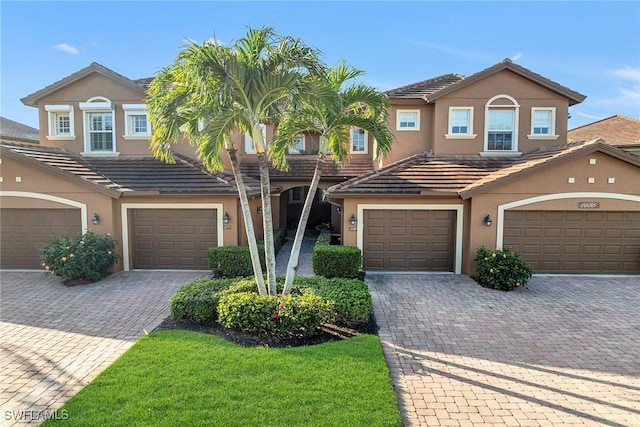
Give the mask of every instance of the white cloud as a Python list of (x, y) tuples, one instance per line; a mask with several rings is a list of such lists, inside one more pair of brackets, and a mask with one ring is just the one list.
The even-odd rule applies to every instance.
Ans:
[(613, 70), (609, 73), (614, 76), (622, 79), (631, 81), (640, 82), (640, 68), (634, 68), (626, 66), (628, 67)]
[(599, 120), (603, 118), (604, 117), (596, 115), (584, 113), (577, 111), (571, 111), (571, 115), (574, 115), (591, 119)]
[(513, 57), (512, 55), (511, 60), (514, 62), (516, 62), (521, 59), (524, 55), (522, 52), (517, 52)]
[(79, 49), (75, 47), (65, 43), (61, 43), (54, 46), (52, 48), (56, 50), (74, 55), (78, 55), (80, 53)]

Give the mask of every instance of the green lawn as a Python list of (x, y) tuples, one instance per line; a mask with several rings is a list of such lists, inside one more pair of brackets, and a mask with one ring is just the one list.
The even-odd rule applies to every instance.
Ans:
[(243, 348), (215, 336), (185, 331), (162, 331), (144, 337), (119, 359), (62, 407), (70, 414), (67, 420), (50, 420), (43, 425), (58, 424), (80, 426), (390, 426), (402, 426), (401, 419), (378, 337), (373, 335), (362, 335), (351, 339), (295, 348)]

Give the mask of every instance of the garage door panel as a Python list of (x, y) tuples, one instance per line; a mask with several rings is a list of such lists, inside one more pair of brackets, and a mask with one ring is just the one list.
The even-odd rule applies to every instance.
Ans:
[(14, 209), (2, 208), (0, 212), (0, 220), (2, 236), (0, 240), (0, 267), (4, 269), (41, 269), (40, 252), (41, 247), (49, 243), (51, 236), (64, 234), (71, 235), (78, 235), (82, 233), (81, 222), (81, 214), (80, 209)]
[(363, 222), (363, 262), (365, 270), (383, 270), (446, 271), (453, 271), (455, 218), (455, 211), (403, 210), (365, 210)]
[[(558, 273), (577, 273), (640, 274), (640, 212), (597, 211), (505, 211), (505, 222), (504, 245), (518, 252), (532, 265), (537, 272)], [(543, 230), (539, 237), (532, 235), (531, 230)], [(536, 245), (541, 245), (542, 250), (536, 250)], [(557, 230), (561, 230), (560, 237)]]
[(208, 248), (217, 245), (217, 215), (215, 210), (209, 209), (134, 209), (130, 212), (132, 236), (132, 267), (136, 269), (208, 269), (208, 259), (207, 254)]

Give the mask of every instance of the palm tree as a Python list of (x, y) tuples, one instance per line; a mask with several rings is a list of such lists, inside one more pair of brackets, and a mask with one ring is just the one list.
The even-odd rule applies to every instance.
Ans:
[[(276, 294), (274, 243), (267, 144), (260, 129), (260, 123), (276, 123), (279, 116), (291, 106), (305, 91), (306, 74), (310, 71), (315, 72), (321, 67), (316, 50), (305, 45), (298, 39), (279, 36), (270, 27), (256, 30), (250, 28), (245, 36), (227, 47), (211, 40), (200, 44), (190, 42), (178, 55), (174, 63), (163, 69), (150, 85), (148, 100), (149, 114), (154, 130), (150, 145), (154, 155), (166, 161), (174, 161), (170, 148), (170, 143), (179, 141), (183, 136), (196, 147), (198, 156), (208, 170), (217, 171), (224, 169), (220, 154), (223, 149), (228, 153), (238, 188), (255, 277), (260, 293)], [(230, 135), (238, 130), (251, 136), (259, 163), (263, 216), (265, 253), (268, 283), (265, 287), (246, 191), (238, 165), (235, 146)]]
[[(339, 164), (347, 163), (350, 159), (350, 133), (353, 128), (365, 130), (377, 140), (376, 159), (387, 155), (391, 148), (393, 136), (387, 122), (389, 101), (385, 94), (363, 84), (354, 84), (344, 87), (347, 82), (364, 73), (343, 63), (325, 71), (321, 76), (313, 77), (315, 88), (320, 88), (297, 109), (287, 112), (280, 120), (275, 137), (270, 147), (270, 151), (275, 167), (286, 169), (286, 150), (293, 145), (294, 138), (301, 133), (309, 132), (319, 134), (320, 143), (315, 171), (305, 200), (288, 263), (283, 294), (290, 292), (298, 263), (300, 250), (315, 193), (318, 187), (327, 152)], [(323, 96), (316, 96), (319, 91)]]

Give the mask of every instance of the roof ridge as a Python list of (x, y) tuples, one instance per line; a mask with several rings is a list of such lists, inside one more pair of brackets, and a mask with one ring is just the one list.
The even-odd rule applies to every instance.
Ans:
[(463, 79), (466, 77), (460, 74), (452, 73), (448, 73), (444, 74), (438, 76), (426, 79), (416, 82), (412, 83), (385, 91), (385, 93), (396, 92), (396, 91), (405, 90), (411, 88), (431, 82), (436, 82), (440, 80), (444, 80), (448, 78), (457, 77)]

